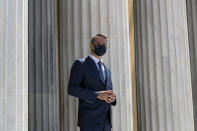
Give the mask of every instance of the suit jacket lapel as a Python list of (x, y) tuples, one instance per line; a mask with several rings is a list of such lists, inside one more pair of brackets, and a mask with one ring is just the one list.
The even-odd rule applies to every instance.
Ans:
[(96, 65), (94, 61), (88, 56), (87, 60), (89, 61), (89, 65), (90, 63), (92, 68), (93, 66), (93, 69), (98, 77), (99, 77), (100, 81), (105, 85), (105, 83), (102, 78)]

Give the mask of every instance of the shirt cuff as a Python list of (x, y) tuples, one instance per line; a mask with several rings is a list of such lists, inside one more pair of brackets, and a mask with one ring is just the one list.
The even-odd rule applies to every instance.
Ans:
[(100, 92), (98, 91), (93, 92), (96, 94), (97, 94)]

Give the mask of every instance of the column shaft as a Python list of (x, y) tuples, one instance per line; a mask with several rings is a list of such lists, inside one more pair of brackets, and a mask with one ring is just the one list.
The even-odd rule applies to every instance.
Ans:
[(59, 131), (59, 93), (58, 60), (58, 54), (57, 31), (57, 5), (56, 0), (29, 0), (29, 49), (29, 93), (29, 131)]
[(195, 130), (197, 131), (197, 93), (196, 95), (197, 89), (197, 43), (197, 13), (196, 15), (197, 9), (197, 1), (193, 0), (186, 0), (187, 4), (187, 9), (188, 27), (189, 37), (190, 55), (191, 68), (192, 84), (193, 102), (194, 118)]
[(115, 0), (111, 1), (107, 0), (66, 0), (68, 1), (61, 0), (60, 4), (61, 6), (61, 43), (60, 47), (61, 51), (61, 93), (62, 105), (63, 117), (61, 131), (76, 131), (77, 129), (77, 99), (67, 94), (67, 89), (70, 69), (74, 61), (75, 60), (82, 57), (87, 57), (90, 53), (90, 41), (91, 37), (99, 33), (107, 34), (108, 38), (108, 43), (107, 45), (108, 49), (107, 53), (104, 58), (104, 62), (111, 70), (114, 90), (117, 94), (117, 106), (113, 108), (113, 131), (133, 131), (132, 106), (131, 76), (130, 59), (129, 30), (128, 25), (128, 5), (127, 0)]
[(192, 131), (194, 130), (192, 96), (191, 79), (189, 52), (187, 22), (187, 18), (185, 13), (186, 5), (185, 0), (165, 0), (167, 1), (159, 0), (135, 0), (135, 35), (136, 57), (137, 68), (136, 70), (137, 76), (138, 114), (139, 118), (138, 127), (140, 131)]
[(28, 0), (1, 0), (0, 3), (0, 62), (0, 119), (0, 130), (5, 131), (28, 131), (28, 56), (28, 25), (28, 16), (27, 12), (28, 8)]

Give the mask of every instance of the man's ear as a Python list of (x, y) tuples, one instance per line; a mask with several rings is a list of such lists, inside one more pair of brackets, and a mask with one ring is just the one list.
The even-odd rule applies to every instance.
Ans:
[(94, 47), (92, 43), (90, 43), (90, 47), (91, 51), (94, 50)]

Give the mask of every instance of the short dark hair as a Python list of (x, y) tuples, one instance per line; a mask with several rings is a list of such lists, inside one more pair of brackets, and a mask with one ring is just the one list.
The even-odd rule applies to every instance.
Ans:
[(106, 36), (102, 34), (98, 34), (91, 39), (91, 44), (94, 44), (95, 38), (98, 36), (106, 39), (107, 41), (107, 36)]

